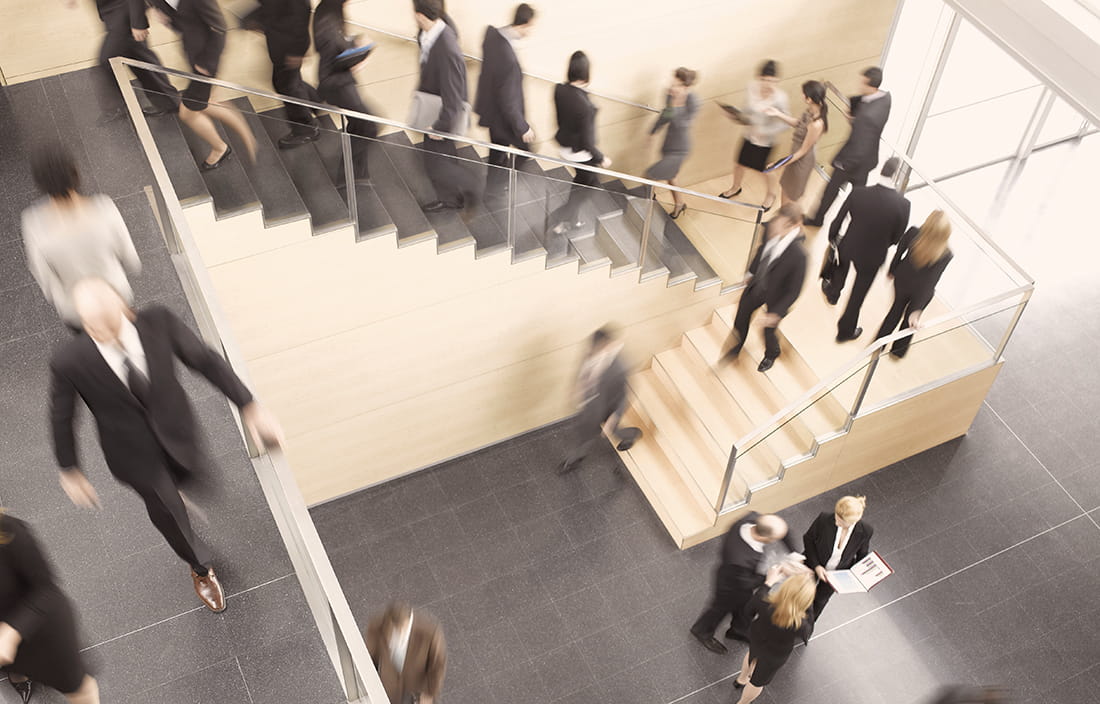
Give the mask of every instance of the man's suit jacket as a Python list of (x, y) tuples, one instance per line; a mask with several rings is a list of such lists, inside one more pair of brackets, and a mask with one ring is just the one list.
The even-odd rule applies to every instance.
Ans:
[(562, 83), (555, 86), (554, 96), (558, 126), (555, 139), (559, 144), (575, 151), (588, 151), (596, 161), (602, 161), (604, 157), (596, 146), (595, 118), (597, 110), (590, 100), (586, 91), (579, 87), (570, 84)]
[(833, 165), (851, 173), (869, 173), (878, 161), (879, 140), (890, 113), (892, 98), (889, 93), (885, 92), (882, 96), (868, 102), (859, 96), (851, 98), (851, 111), (853, 118), (849, 138), (833, 159)]
[[(760, 272), (761, 260), (767, 241), (760, 244), (748, 269), (753, 275), (746, 292), (751, 289), (754, 295), (762, 294), (768, 312), (784, 317), (800, 295), (805, 278), (807, 265), (806, 255), (803, 246), (805, 238), (802, 233), (777, 257), (768, 263), (766, 272)], [(763, 292), (759, 290), (763, 285)]]
[(602, 372), (596, 382), (596, 396), (585, 404), (580, 413), (580, 419), (586, 428), (599, 428), (612, 415), (622, 409), (625, 404), (627, 385), (627, 370), (620, 353)]
[(62, 469), (79, 466), (73, 427), (76, 397), (82, 398), (95, 420), (103, 452), (110, 470), (119, 480), (134, 486), (142, 486), (152, 470), (165, 465), (165, 452), (186, 472), (199, 468), (198, 436), (192, 410), (175, 371), (175, 359), (200, 373), (240, 408), (252, 402), (252, 395), (224, 360), (204, 343), (173, 313), (163, 307), (151, 307), (137, 313), (134, 323), (144, 349), (149, 373), (150, 393), (149, 408), (145, 408), (110, 367), (90, 337), (84, 333), (68, 341), (56, 351), (51, 362), (51, 416), (55, 456)]
[(851, 221), (844, 236), (839, 242), (838, 249), (842, 259), (854, 262), (858, 270), (877, 270), (885, 261), (889, 246), (897, 244), (908, 226), (911, 206), (909, 201), (895, 189), (880, 184), (866, 187), (855, 187), (846, 199), (830, 227), (829, 239), (833, 242), (837, 241), (843, 221), (850, 215)]
[[(833, 546), (838, 537), (834, 513), (824, 512), (817, 517), (803, 536), (805, 564), (812, 569), (818, 566), (825, 566), (832, 554)], [(861, 520), (853, 526), (851, 535), (843, 551), (837, 569), (850, 569), (854, 564), (868, 555), (870, 551), (869, 542), (873, 533), (872, 527)]]
[(445, 640), (441, 628), (434, 618), (423, 612), (414, 610), (412, 627), (403, 667), (399, 672), (393, 662), (389, 641), (389, 634), (383, 633), (381, 616), (376, 617), (368, 624), (365, 641), (391, 704), (403, 704), (409, 695), (428, 695), (435, 699), (439, 697), (445, 673), (447, 656)]
[(441, 111), (432, 129), (439, 132), (454, 133), (464, 111), (464, 105), (468, 97), (466, 68), (454, 29), (448, 24), (432, 45), (425, 60), (420, 66), (420, 78), (417, 90), (427, 93), (440, 96), (442, 103)]
[(227, 26), (221, 10), (216, 0), (180, 0), (177, 8), (173, 8), (166, 0), (147, 0), (149, 5), (165, 14), (169, 19), (173, 29), (180, 33), (184, 51), (191, 66), (199, 66), (211, 76), (217, 75), (220, 59), (225, 46)]
[(491, 26), (486, 29), (483, 45), (483, 61), (476, 94), (474, 110), (478, 113), (481, 126), (510, 133), (517, 142), (530, 128), (525, 118), (525, 105), (523, 89), (523, 74), (511, 42), (497, 29)]
[[(260, 0), (260, 20), (270, 48), (276, 48), (289, 56), (303, 56), (308, 52), (310, 45), (311, 6), (309, 0)], [(276, 57), (272, 56), (273, 62)]]
[(149, 25), (146, 13), (146, 0), (96, 0), (97, 11), (101, 20), (107, 22), (108, 18), (118, 12), (126, 12), (129, 16), (131, 29), (148, 29)]
[[(731, 526), (721, 543), (720, 562), (718, 572), (719, 578), (725, 585), (747, 593), (745, 598), (765, 581), (765, 575), (758, 572), (758, 567), (764, 555), (748, 545), (740, 535), (741, 529), (745, 524), (755, 524), (760, 517), (759, 513), (751, 512)], [(781, 540), (790, 553), (795, 551), (788, 535)]]

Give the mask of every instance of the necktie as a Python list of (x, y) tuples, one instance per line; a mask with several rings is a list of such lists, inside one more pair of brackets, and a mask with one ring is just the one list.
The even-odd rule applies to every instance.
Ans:
[(124, 359), (124, 365), (127, 375), (127, 383), (131, 392), (144, 407), (148, 407), (150, 395), (150, 383), (148, 379), (136, 366), (129, 355), (126, 355)]

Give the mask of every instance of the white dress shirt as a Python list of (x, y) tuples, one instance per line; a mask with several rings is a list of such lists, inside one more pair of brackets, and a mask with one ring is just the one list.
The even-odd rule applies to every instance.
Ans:
[(406, 625), (401, 632), (395, 632), (391, 634), (389, 643), (391, 652), (392, 661), (398, 672), (402, 671), (406, 658), (413, 620), (413, 616), (411, 612)]
[(149, 374), (146, 356), (137, 329), (130, 320), (124, 317), (117, 341), (113, 343), (103, 343), (93, 340), (102, 357), (125, 386), (129, 388), (128, 376), (125, 363), (128, 356), (138, 371), (148, 379)]
[(753, 524), (745, 524), (739, 529), (740, 536), (754, 551), (762, 553), (764, 550), (765, 545), (752, 537), (752, 529), (756, 526)]
[(801, 226), (797, 226), (785, 235), (779, 238), (774, 238), (768, 241), (765, 246), (758, 269), (758, 274), (769, 264), (780, 256), (800, 234), (801, 230)]
[(825, 565), (825, 569), (831, 571), (837, 569), (843, 553), (851, 537), (854, 527), (846, 529), (837, 527), (838, 534), (837, 540), (833, 542), (833, 548), (831, 556)]
[(441, 19), (437, 19), (430, 29), (420, 33), (420, 64), (426, 63), (429, 54), (432, 47), (436, 41), (443, 32), (447, 24)]

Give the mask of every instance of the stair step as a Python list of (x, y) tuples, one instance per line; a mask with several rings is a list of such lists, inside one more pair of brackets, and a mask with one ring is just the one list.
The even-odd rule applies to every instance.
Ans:
[[(627, 210), (623, 215), (602, 219), (601, 224), (622, 252), (637, 266), (641, 253), (641, 235), (642, 229), (633, 227), (627, 214), (633, 211), (629, 206)], [(643, 270), (643, 279), (668, 275), (670, 270), (663, 264), (658, 255), (658, 248), (647, 245), (646, 260)], [(654, 243), (651, 237), (650, 244)]]
[[(250, 160), (242, 142), (240, 147), (218, 168), (211, 171), (199, 171), (212, 198), (217, 219), (221, 219), (257, 210), (261, 207), (260, 201), (253, 188), (243, 165)], [(194, 132), (184, 126), (182, 130), (196, 164), (201, 164), (209, 154), (210, 146)], [(223, 140), (227, 140), (226, 131), (220, 124), (215, 122), (215, 127)], [(231, 139), (228, 143), (233, 144)]]
[[(516, 262), (540, 256), (544, 256), (547, 252), (542, 243), (545, 231), (547, 215), (544, 211), (545, 204), (541, 201), (535, 201), (517, 207), (515, 213), (515, 233), (512, 260)], [(502, 229), (507, 227), (506, 220), (502, 223), (500, 218), (506, 218), (506, 214), (501, 215), (498, 211), (494, 215)]]
[(368, 152), (373, 187), (393, 221), (397, 230), (399, 247), (433, 238), (436, 233), (422, 210), (416, 198), (408, 187), (399, 170), (392, 162), (385, 147), (379, 142), (374, 142)]
[[(309, 213), (294, 184), (279, 158), (277, 145), (272, 141), (262, 124), (264, 119), (256, 115), (248, 98), (240, 97), (229, 101), (241, 111), (256, 140), (256, 156), (254, 164), (244, 159), (241, 163), (253, 189), (261, 204), (264, 224), (268, 227), (308, 218)], [(238, 154), (244, 154), (244, 145), (235, 133), (229, 133), (230, 142)]]
[[(397, 233), (397, 228), (382, 202), (373, 185), (355, 184), (358, 227), (356, 242)], [(344, 165), (342, 136), (328, 116), (319, 119), (321, 130), (318, 140), (309, 145), (298, 147), (298, 149), (314, 149), (344, 203), (348, 204), (345, 182), (346, 174)], [(373, 156), (368, 149), (368, 161)]]
[(696, 275), (695, 289), (700, 290), (707, 287), (722, 284), (721, 278), (706, 261), (702, 255), (676, 222), (669, 218), (665, 220), (663, 234), (667, 243), (681, 258)]
[(580, 258), (579, 271), (584, 272), (610, 264), (610, 259), (604, 250), (597, 242), (594, 235), (579, 237), (570, 239), (570, 245), (572, 249)]
[(622, 237), (621, 232), (619, 239), (611, 232), (623, 230), (624, 225), (621, 214), (605, 218), (600, 218), (597, 223), (594, 240), (601, 250), (605, 252), (611, 263), (611, 275), (613, 276), (637, 270), (638, 266), (636, 257), (632, 257), (625, 253), (617, 241)]
[(183, 134), (183, 127), (174, 113), (147, 117), (149, 127), (177, 196), (181, 204), (185, 206), (212, 201), (211, 196), (201, 175), (188, 143)]
[[(673, 221), (661, 205), (654, 202), (653, 214), (651, 218), (649, 242), (647, 248), (654, 253), (657, 260), (662, 263), (668, 272), (668, 285), (675, 285), (697, 280), (699, 275), (684, 259), (670, 242), (666, 233)], [(638, 232), (644, 231), (644, 226), (647, 203), (644, 199), (632, 199), (626, 212), (626, 218)]]
[[(327, 168), (315, 149), (301, 147), (287, 150), (278, 150), (278, 156), (294, 184), (310, 215), (312, 232), (317, 235), (332, 231), (348, 225), (351, 221), (348, 207), (330, 179)], [(270, 119), (262, 119), (262, 125), (274, 144), (286, 132), (285, 109), (280, 107), (261, 114)]]

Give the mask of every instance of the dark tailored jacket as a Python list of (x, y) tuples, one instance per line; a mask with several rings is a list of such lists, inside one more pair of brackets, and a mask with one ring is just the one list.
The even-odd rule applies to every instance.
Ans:
[(314, 44), (320, 59), (318, 68), (319, 84), (338, 81), (341, 83), (354, 82), (354, 76), (349, 70), (334, 70), (334, 63), (337, 56), (344, 51), (352, 47), (352, 43), (344, 33), (345, 23), (342, 4), (321, 3), (314, 13), (312, 23)]
[(852, 173), (867, 172), (873, 169), (878, 160), (879, 140), (890, 113), (892, 97), (887, 91), (883, 95), (869, 102), (864, 102), (861, 95), (850, 98), (850, 110), (853, 116), (850, 135), (847, 141), (833, 159), (833, 165)]
[(511, 42), (496, 28), (490, 26), (486, 29), (482, 50), (483, 59), (481, 73), (479, 77), (474, 109), (479, 114), (479, 125), (507, 132), (513, 135), (517, 140), (531, 128), (525, 118), (525, 105), (523, 89), (523, 74)]
[(64, 609), (66, 599), (56, 584), (49, 564), (27, 525), (23, 522), (9, 515), (0, 515), (0, 536), (3, 540), (0, 544), (0, 622), (6, 622), (20, 633), (25, 643), (33, 642), (36, 632), (47, 624), (60, 608)]
[[(442, 101), (442, 107), (438, 118), (432, 126), (433, 130), (448, 133), (454, 132), (468, 96), (466, 67), (457, 39), (457, 34), (448, 22), (447, 25), (432, 46), (425, 61), (421, 63), (418, 90), (427, 93), (440, 96)], [(420, 41), (418, 33), (418, 46)]]
[(940, 259), (923, 268), (917, 268), (907, 254), (919, 233), (919, 227), (912, 227), (902, 237), (888, 271), (894, 276), (895, 296), (909, 298), (909, 310), (924, 310), (934, 296), (936, 286), (953, 255), (949, 248)]
[[(765, 575), (757, 573), (757, 569), (763, 556), (762, 553), (756, 551), (742, 539), (740, 533), (742, 526), (755, 523), (760, 517), (759, 513), (751, 512), (733, 525), (723, 538), (720, 551), (719, 579), (727, 585), (741, 591), (751, 592), (759, 587), (765, 581)], [(795, 552), (789, 534), (781, 540), (790, 552)]]
[(555, 86), (554, 96), (558, 126), (555, 139), (559, 144), (577, 151), (588, 151), (596, 161), (603, 161), (604, 156), (596, 146), (595, 118), (597, 109), (590, 100), (585, 90), (571, 84), (563, 83)]
[(756, 295), (758, 286), (764, 286), (763, 296), (768, 312), (784, 317), (800, 295), (806, 274), (807, 260), (803, 244), (806, 238), (801, 234), (776, 258), (769, 262), (766, 275), (762, 277), (762, 272), (758, 271), (766, 242), (760, 243), (748, 270), (754, 275), (746, 291), (751, 288)]
[(407, 697), (414, 695), (428, 695), (435, 699), (439, 697), (446, 669), (447, 653), (442, 629), (434, 618), (422, 611), (414, 610), (412, 627), (403, 668), (399, 672), (393, 663), (388, 634), (382, 633), (382, 617), (378, 616), (371, 620), (366, 630), (365, 641), (391, 704), (404, 704)]
[(260, 0), (260, 13), (259, 18), (269, 43), (276, 45), (288, 56), (303, 56), (308, 52), (310, 45), (311, 4), (309, 0)]
[(148, 29), (149, 25), (146, 13), (146, 0), (96, 0), (97, 11), (100, 19), (106, 21), (109, 16), (120, 11), (128, 12), (130, 20), (130, 26), (134, 29)]
[(627, 370), (620, 353), (602, 373), (596, 383), (596, 397), (591, 400), (581, 409), (580, 420), (586, 428), (598, 428), (613, 414), (623, 409), (626, 400), (627, 380)]
[(684, 106), (674, 108), (671, 104), (671, 97), (666, 97), (666, 105), (651, 130), (650, 134), (656, 134), (663, 126), (668, 125), (664, 141), (661, 149), (661, 153), (686, 153), (690, 151), (691, 143), (691, 137), (690, 130), (698, 110), (698, 99), (694, 93), (687, 93)]
[(746, 607), (749, 617), (753, 619), (750, 628), (750, 646), (755, 659), (779, 659), (787, 657), (793, 649), (796, 639), (802, 640), (803, 644), (807, 644), (812, 634), (814, 625), (812, 610), (805, 615), (799, 627), (788, 629), (777, 626), (772, 622), (773, 606), (765, 600), (771, 589), (765, 585), (757, 588)]
[(224, 360), (204, 343), (173, 313), (162, 307), (151, 307), (138, 312), (134, 322), (143, 346), (149, 371), (150, 407), (145, 409), (106, 362), (90, 337), (82, 334), (68, 341), (56, 351), (51, 362), (51, 415), (55, 456), (62, 469), (79, 466), (73, 426), (76, 397), (82, 398), (95, 420), (103, 452), (110, 470), (119, 480), (134, 486), (142, 486), (152, 468), (164, 466), (164, 452), (186, 471), (193, 471), (199, 467), (199, 445), (193, 412), (175, 371), (175, 359), (201, 374), (240, 408), (252, 402), (252, 395)]
[(150, 6), (160, 11), (168, 17), (173, 29), (180, 33), (185, 53), (191, 66), (199, 66), (211, 76), (217, 75), (221, 56), (225, 46), (227, 28), (223, 14), (216, 0), (180, 0), (178, 8), (174, 8), (164, 0), (146, 0)]
[(855, 187), (845, 200), (830, 228), (829, 239), (833, 242), (837, 241), (843, 221), (850, 215), (851, 223), (837, 246), (842, 259), (852, 261), (858, 270), (877, 270), (885, 262), (889, 247), (897, 244), (908, 226), (911, 206), (909, 201), (895, 189), (879, 184), (871, 186)]
[[(806, 558), (805, 564), (812, 569), (821, 566), (825, 566), (832, 554), (833, 547), (838, 536), (834, 513), (824, 512), (817, 517), (803, 536), (803, 553)], [(843, 551), (837, 569), (850, 569), (854, 564), (868, 555), (870, 551), (869, 543), (873, 533), (873, 528), (861, 520), (851, 529), (852, 533)]]

